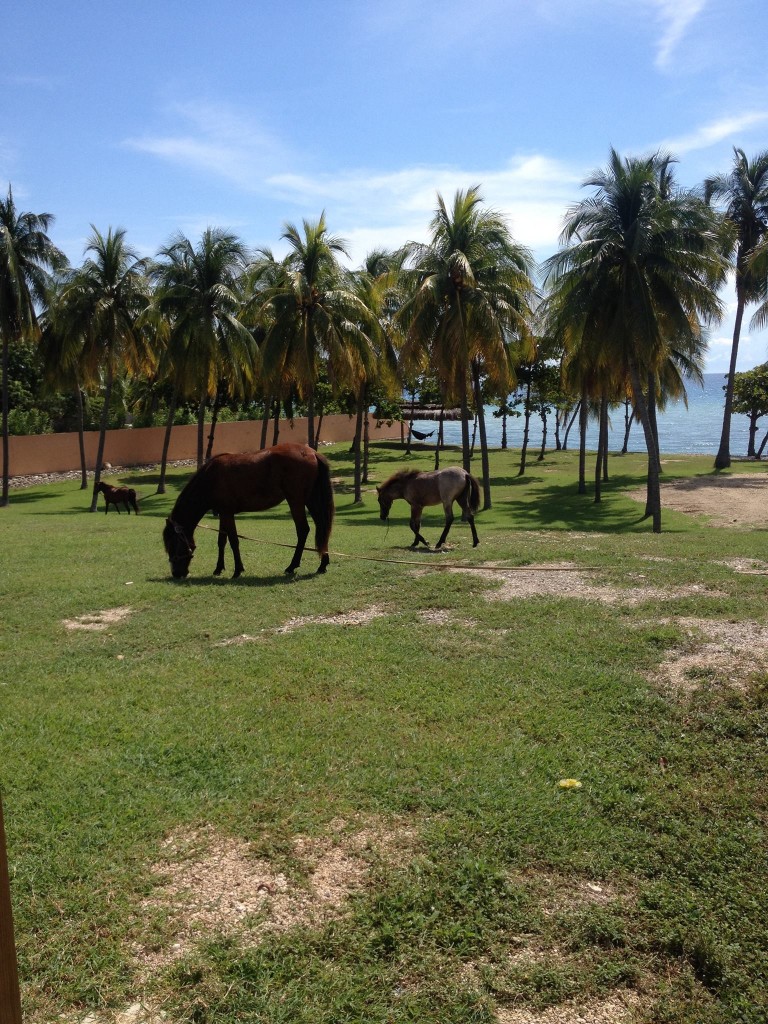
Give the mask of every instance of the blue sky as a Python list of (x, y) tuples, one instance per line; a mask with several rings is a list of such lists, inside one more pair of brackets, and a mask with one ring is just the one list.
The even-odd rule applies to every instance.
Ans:
[[(541, 259), (555, 251), (565, 209), (584, 195), (579, 183), (605, 162), (611, 146), (626, 154), (645, 154), (662, 147), (678, 157), (678, 179), (690, 187), (730, 166), (734, 144), (751, 154), (768, 148), (768, 85), (764, 53), (768, 15), (765, 0), (431, 0), (218, 1), (138, 0), (129, 5), (111, 0), (18, 0), (4, 5), (0, 65), (0, 189), (12, 183), (19, 208), (55, 214), (52, 237), (77, 265), (90, 227), (122, 226), (141, 254), (152, 254), (178, 229), (195, 240), (208, 224), (231, 228), (253, 246), (269, 245), (280, 255), (283, 224), (326, 214), (330, 230), (348, 240), (353, 266), (371, 249), (426, 237), (437, 190), (450, 198), (456, 189), (479, 184), (488, 203), (507, 215), (514, 235)], [(734, 302), (728, 290), (726, 319), (711, 332), (708, 370), (727, 370)], [(768, 334), (751, 332), (745, 324), (738, 367), (744, 370), (768, 358)]]

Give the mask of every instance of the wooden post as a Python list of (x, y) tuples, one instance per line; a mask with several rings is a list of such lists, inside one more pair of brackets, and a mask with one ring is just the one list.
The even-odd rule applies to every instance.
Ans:
[(22, 1024), (20, 996), (11, 904), (9, 875), (1, 797), (0, 800), (0, 1024)]

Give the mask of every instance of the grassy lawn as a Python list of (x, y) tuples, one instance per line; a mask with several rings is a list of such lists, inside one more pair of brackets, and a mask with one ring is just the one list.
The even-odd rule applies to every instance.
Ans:
[[(239, 520), (246, 576), (214, 579), (216, 535), (201, 530), (189, 580), (172, 582), (160, 537), (163, 521), (190, 472), (173, 471), (167, 496), (155, 496), (156, 475), (136, 472), (120, 477), (141, 494), (141, 517), (86, 513), (88, 495), (69, 482), (16, 492), (2, 514), (0, 765), (25, 1020), (106, 1021), (138, 1001), (167, 1021), (335, 1024), (339, 1022), (546, 1022), (578, 1020), (762, 1024), (768, 1017), (766, 871), (766, 575), (735, 571), (747, 559), (768, 560), (765, 530), (717, 527), (665, 509), (663, 534), (655, 537), (626, 491), (643, 483), (641, 456), (612, 457), (602, 504), (576, 493), (576, 455), (557, 452), (518, 478), (515, 452), (492, 455), (494, 508), (478, 515), (479, 548), (457, 517), (446, 553), (410, 552), (407, 505), (396, 502), (389, 526), (379, 521), (375, 493), (352, 505), (350, 454), (341, 446), (327, 450), (338, 488), (329, 573), (315, 577), (316, 555), (309, 551), (295, 580), (283, 576), (295, 534), (285, 507)], [(372, 485), (407, 462), (397, 447), (381, 443), (372, 450)], [(711, 459), (690, 457), (667, 467), (665, 477), (710, 474)], [(743, 638), (712, 657), (711, 625)], [(444, 564), (507, 566), (509, 573), (437, 571)], [(434, 543), (442, 526), (442, 511), (426, 511), (422, 531)], [(685, 669), (669, 684), (663, 665), (676, 659)], [(431, 455), (416, 453), (406, 465), (431, 469)]]

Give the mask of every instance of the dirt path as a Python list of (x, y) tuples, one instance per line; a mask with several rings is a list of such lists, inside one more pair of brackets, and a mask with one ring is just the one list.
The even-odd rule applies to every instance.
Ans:
[[(712, 525), (736, 525), (758, 527), (768, 526), (768, 474), (751, 473), (695, 478), (662, 482), (662, 506), (693, 515), (705, 515), (711, 518)], [(631, 492), (629, 496), (640, 502), (645, 502), (645, 489)]]

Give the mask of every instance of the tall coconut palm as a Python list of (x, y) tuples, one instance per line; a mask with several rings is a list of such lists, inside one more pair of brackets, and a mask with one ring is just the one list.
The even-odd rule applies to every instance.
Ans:
[[(437, 208), (430, 225), (431, 237), (427, 244), (408, 243), (405, 248), (407, 286), (410, 294), (400, 311), (406, 338), (404, 349), (405, 361), (418, 359), (418, 353), (428, 351), (447, 392), (459, 398), (462, 414), (462, 447), (464, 467), (469, 471), (470, 455), (468, 416), (471, 362), (493, 375), (498, 389), (503, 382), (508, 392), (512, 380), (508, 344), (514, 338), (528, 334), (534, 290), (532, 279), (533, 261), (529, 251), (514, 241), (502, 215), (485, 207), (478, 187), (457, 191), (450, 210), (438, 193)], [(483, 467), (485, 507), (491, 505), (486, 450)]]
[(9, 498), (9, 455), (8, 424), (9, 402), (8, 367), (10, 346), (23, 339), (38, 340), (40, 332), (36, 310), (44, 304), (50, 280), (49, 271), (63, 268), (66, 262), (64, 255), (50, 240), (48, 232), (54, 218), (48, 213), (37, 214), (17, 211), (10, 185), (6, 199), (0, 199), (0, 338), (2, 345), (2, 430), (3, 452), (2, 489), (0, 507), (7, 506)]
[(733, 401), (733, 391), (742, 322), (746, 304), (761, 297), (760, 279), (749, 258), (768, 232), (768, 150), (749, 160), (742, 149), (734, 148), (734, 161), (730, 172), (707, 178), (704, 183), (704, 195), (708, 202), (715, 201), (722, 203), (725, 220), (730, 227), (730, 254), (734, 271), (737, 303), (729, 368), (726, 386), (722, 432), (714, 467), (720, 469), (730, 467), (730, 431)]
[(139, 373), (152, 365), (152, 352), (147, 334), (138, 327), (138, 318), (149, 301), (149, 284), (145, 273), (146, 263), (126, 242), (124, 228), (109, 229), (105, 236), (92, 225), (92, 232), (85, 249), (86, 258), (82, 266), (74, 272), (61, 293), (60, 302), (66, 313), (67, 330), (74, 335), (81, 333), (85, 339), (84, 365), (89, 376), (100, 374), (103, 380), (103, 404), (90, 511), (96, 510), (113, 386), (116, 373), (124, 368)]
[(324, 212), (316, 223), (303, 220), (303, 231), (288, 223), (282, 235), (289, 248), (287, 256), (280, 262), (266, 260), (262, 273), (269, 282), (251, 304), (251, 316), (265, 328), (265, 337), (262, 345), (264, 372), (267, 379), (279, 381), (292, 380), (308, 408), (308, 444), (315, 448), (315, 391), (321, 364), (326, 361), (331, 384), (335, 386), (355, 380), (369, 357), (369, 338), (364, 325), (370, 323), (370, 312), (355, 291), (353, 284), (339, 262), (339, 256), (348, 256), (344, 240), (328, 233)]
[[(162, 358), (162, 369), (172, 383), (173, 391), (165, 449), (166, 456), (176, 399), (180, 395), (196, 395), (198, 402), (198, 466), (202, 464), (205, 408), (208, 399), (216, 394), (221, 378), (226, 377), (235, 391), (239, 393), (254, 374), (257, 362), (257, 349), (252, 335), (240, 319), (242, 298), (240, 284), (248, 259), (248, 250), (237, 236), (223, 229), (208, 227), (195, 247), (183, 234), (177, 234), (159, 252), (151, 274), (157, 286), (152, 310), (165, 324), (164, 331), (166, 342)], [(164, 490), (164, 474), (161, 470), (161, 486)]]
[(630, 381), (634, 404), (644, 431), (648, 453), (648, 514), (652, 516), (654, 533), (661, 530), (661, 511), (658, 446), (646, 395), (647, 381), (667, 359), (672, 341), (680, 348), (682, 339), (689, 339), (692, 348), (701, 335), (701, 322), (715, 319), (721, 313), (715, 290), (723, 277), (724, 267), (718, 251), (715, 224), (707, 206), (671, 184), (671, 158), (660, 153), (646, 158), (622, 157), (612, 149), (608, 167), (595, 173), (583, 184), (595, 188), (595, 193), (569, 210), (561, 240), (566, 246), (545, 263), (546, 281), (553, 291), (549, 303), (559, 337), (568, 336), (571, 345), (582, 349), (581, 366), (593, 366), (599, 374), (625, 375)]

